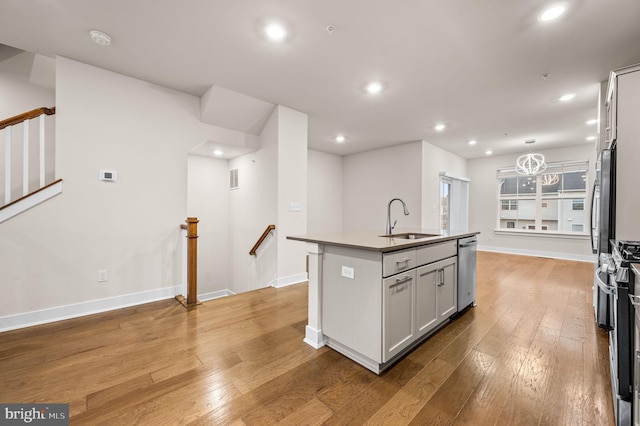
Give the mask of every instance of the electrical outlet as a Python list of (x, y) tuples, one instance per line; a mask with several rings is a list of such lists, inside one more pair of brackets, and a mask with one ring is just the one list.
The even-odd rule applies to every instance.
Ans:
[(104, 269), (106, 270), (98, 270), (97, 273), (97, 281), (98, 283), (107, 282), (108, 280), (108, 270)]
[(341, 274), (342, 276), (350, 279), (354, 279), (354, 268), (343, 266), (342, 267)]

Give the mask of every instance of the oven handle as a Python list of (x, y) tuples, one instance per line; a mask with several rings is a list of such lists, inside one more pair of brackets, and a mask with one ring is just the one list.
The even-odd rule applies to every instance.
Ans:
[(595, 276), (595, 281), (600, 289), (606, 294), (615, 294), (616, 288), (615, 286), (609, 286), (607, 283), (603, 282), (599, 275), (601, 271), (600, 267), (596, 269)]

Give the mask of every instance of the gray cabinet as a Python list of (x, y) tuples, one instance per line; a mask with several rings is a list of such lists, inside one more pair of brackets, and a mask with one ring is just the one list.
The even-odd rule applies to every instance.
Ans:
[(435, 264), (418, 268), (417, 273), (416, 296), (416, 335), (421, 337), (436, 327), (438, 321), (437, 298), (440, 271)]
[(324, 248), (322, 274), (322, 330), (326, 344), (375, 372), (380, 373), (383, 369), (441, 325), (457, 312), (456, 279), (457, 239), (397, 251), (382, 253), (345, 247), (328, 246)]
[(415, 248), (398, 251), (383, 255), (383, 276), (387, 277), (404, 271), (410, 270), (416, 267), (416, 262), (417, 252)]
[(443, 263), (440, 267), (441, 274), (440, 285), (438, 286), (437, 299), (439, 324), (441, 323), (457, 312), (457, 279), (456, 275), (457, 269), (456, 257), (453, 257), (438, 263)]
[(383, 289), (384, 293), (383, 300), (384, 333), (383, 338), (384, 352), (382, 361), (385, 362), (389, 360), (406, 348), (414, 341), (414, 299), (413, 295), (416, 278), (416, 269), (387, 278), (383, 280)]
[(416, 297), (416, 305), (415, 309), (416, 315), (416, 336), (420, 337), (428, 333), (445, 321), (457, 311), (456, 258), (451, 257), (446, 259), (423, 266), (417, 269)]

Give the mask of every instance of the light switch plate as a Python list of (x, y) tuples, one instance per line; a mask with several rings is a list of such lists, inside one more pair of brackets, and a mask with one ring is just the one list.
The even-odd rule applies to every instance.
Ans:
[(345, 266), (342, 266), (341, 276), (351, 279), (354, 279), (354, 268)]
[(297, 212), (301, 211), (301, 203), (299, 202), (290, 202), (289, 209), (290, 212)]

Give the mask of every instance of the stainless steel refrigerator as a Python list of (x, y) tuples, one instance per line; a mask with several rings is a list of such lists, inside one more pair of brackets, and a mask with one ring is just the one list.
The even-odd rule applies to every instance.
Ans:
[(640, 187), (635, 177), (640, 170), (640, 94), (640, 65), (636, 65), (611, 72), (606, 91), (600, 99), (605, 102), (600, 110), (599, 125), (603, 127), (600, 144), (604, 148), (599, 154), (592, 195), (591, 218), (591, 237), (593, 253), (598, 255), (594, 280), (594, 306), (597, 323), (605, 329), (609, 328), (611, 312), (607, 309), (611, 288), (606, 277), (607, 259), (612, 254), (611, 239), (640, 240)]
[(594, 279), (594, 308), (598, 325), (609, 331), (612, 388), (616, 425), (620, 426), (630, 424), (631, 413), (640, 409), (637, 396), (639, 386), (632, 383), (633, 363), (634, 338), (630, 330), (632, 308), (627, 296), (635, 291), (625, 284), (626, 280), (619, 273), (619, 253), (612, 257), (614, 241), (640, 241), (640, 187), (635, 178), (640, 168), (640, 64), (611, 72), (605, 98), (606, 109), (601, 107), (600, 124), (605, 123), (602, 147), (606, 148), (600, 152), (592, 200), (592, 249), (598, 256)]

